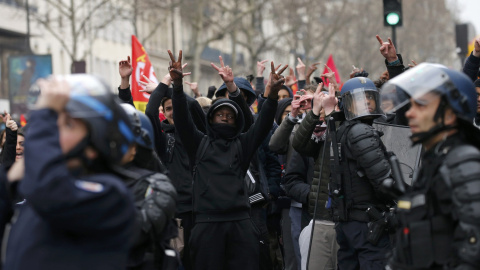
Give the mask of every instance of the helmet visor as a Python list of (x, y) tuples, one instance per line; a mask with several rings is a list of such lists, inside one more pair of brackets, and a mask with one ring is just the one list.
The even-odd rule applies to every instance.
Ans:
[(376, 90), (362, 88), (358, 88), (344, 94), (342, 98), (346, 120), (350, 120), (362, 117), (373, 117), (375, 118), (384, 114), (380, 107), (379, 92), (375, 89)]
[(410, 97), (415, 100), (419, 100), (427, 93), (447, 86), (446, 84), (449, 80), (449, 76), (442, 70), (442, 66), (431, 64), (422, 63), (415, 67), (390, 80), (382, 87), (381, 92), (382, 107), (386, 113), (392, 113), (410, 102)]

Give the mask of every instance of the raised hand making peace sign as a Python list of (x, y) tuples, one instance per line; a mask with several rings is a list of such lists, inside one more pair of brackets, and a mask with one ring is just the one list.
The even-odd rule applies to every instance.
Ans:
[(234, 82), (234, 77), (232, 69), (227, 65), (225, 67), (224, 62), (222, 56), (219, 56), (220, 63), (221, 67), (216, 66), (213, 62), (211, 65), (214, 69), (218, 71), (218, 73), (224, 82), (227, 87), (227, 90), (231, 93), (235, 92), (237, 88), (237, 87)]
[(227, 65), (226, 67), (224, 64), (224, 62), (222, 56), (219, 56), (220, 63), (221, 67), (216, 66), (214, 63), (211, 63), (211, 65), (214, 69), (218, 71), (218, 73), (222, 79), (226, 84), (230, 82), (233, 82), (234, 77), (232, 69)]
[(272, 60), (271, 65), (271, 71), (269, 80), (266, 86), (265, 94), (263, 94), (273, 99), (278, 100), (278, 93), (280, 90), (285, 81), (285, 78), (281, 75), (288, 67), (288, 65), (286, 65), (277, 73), (276, 74), (276, 70), (280, 68), (280, 64), (276, 69)]
[(170, 50), (168, 50), (168, 53), (171, 59), (169, 69), (170, 75), (175, 85), (181, 85), (184, 74), (183, 73), (183, 69), (181, 61), (182, 61), (182, 50), (179, 51), (179, 54), (178, 59), (176, 62), (175, 58)]

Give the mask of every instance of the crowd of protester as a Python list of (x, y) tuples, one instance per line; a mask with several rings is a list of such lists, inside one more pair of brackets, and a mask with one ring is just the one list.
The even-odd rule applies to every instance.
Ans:
[[(117, 97), (100, 79), (87, 74), (50, 77), (37, 81), (41, 94), (24, 127), (19, 127), (6, 110), (2, 116), (5, 127), (0, 136), (0, 215), (1, 269), (271, 269), (275, 270), (328, 269), (477, 269), (480, 264), (480, 165), (480, 79), (480, 38), (460, 72), (429, 63), (405, 65), (390, 39), (385, 42), (377, 35), (386, 70), (375, 76), (355, 66), (345, 84), (339, 85), (332, 70), (312, 78), (320, 63), (306, 66), (299, 57), (295, 70), (287, 65), (276, 65), (270, 60), (259, 61), (254, 75), (239, 77), (219, 56), (219, 63), (210, 64), (224, 82), (201, 91), (197, 83), (186, 81), (181, 50), (177, 57), (169, 50), (170, 66), (158, 84), (145, 77), (142, 91), (151, 95), (144, 114), (135, 108), (129, 83), (133, 69), (129, 57), (119, 62), (120, 84)], [(410, 127), (412, 143), (422, 145), (422, 164), (412, 185), (408, 186), (398, 176), (391, 150), (385, 146), (374, 124)], [(185, 94), (184, 85), (188, 85), (194, 96)]]

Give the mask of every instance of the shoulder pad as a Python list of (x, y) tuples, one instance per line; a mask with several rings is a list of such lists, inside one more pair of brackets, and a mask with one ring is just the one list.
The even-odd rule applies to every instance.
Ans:
[(357, 123), (352, 126), (348, 132), (347, 136), (349, 143), (354, 143), (360, 140), (370, 137), (379, 137), (378, 133), (376, 133), (374, 128), (371, 126), (367, 124), (361, 123)]
[(480, 151), (475, 147), (471, 145), (463, 145), (453, 148), (446, 156), (443, 165), (439, 168), (442, 175), (448, 186), (456, 187), (465, 183), (480, 179)]
[(480, 152), (477, 148), (472, 145), (462, 145), (454, 148), (447, 154), (445, 160), (445, 164), (450, 168), (467, 161), (480, 161)]
[(160, 191), (167, 194), (176, 199), (177, 195), (177, 193), (173, 185), (170, 180), (166, 175), (159, 173), (155, 173), (155, 174), (148, 176), (145, 180), (150, 183), (150, 187), (155, 191)]

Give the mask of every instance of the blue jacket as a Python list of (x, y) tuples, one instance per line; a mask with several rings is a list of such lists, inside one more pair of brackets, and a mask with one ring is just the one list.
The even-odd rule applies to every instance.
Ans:
[(25, 176), (20, 185), (19, 190), (26, 200), (20, 208), (19, 216), (11, 231), (8, 243), (5, 266), (6, 270), (21, 269), (125, 269), (129, 247), (132, 239), (134, 218), (134, 205), (132, 196), (120, 179), (111, 173), (95, 174), (77, 178), (68, 170), (59, 143), (59, 133), (57, 125), (57, 115), (53, 110), (43, 109), (31, 114), (29, 122), (30, 128), (25, 141)]

